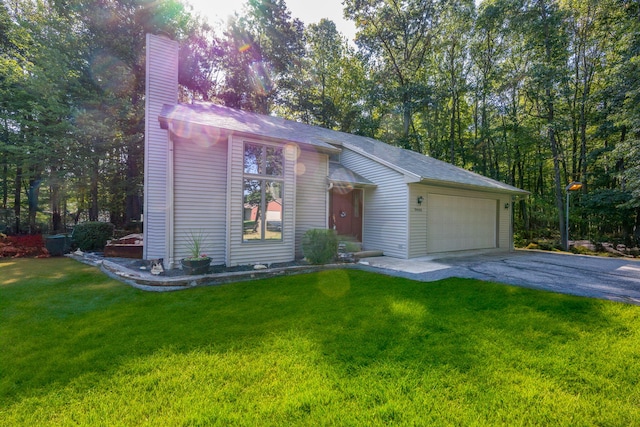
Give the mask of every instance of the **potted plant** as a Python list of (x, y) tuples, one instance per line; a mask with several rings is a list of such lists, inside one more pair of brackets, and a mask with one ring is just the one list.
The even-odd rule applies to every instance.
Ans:
[(203, 246), (207, 236), (201, 232), (191, 232), (187, 239), (187, 245), (192, 256), (182, 259), (181, 262), (182, 268), (185, 273), (189, 275), (195, 275), (206, 274), (209, 270), (211, 258), (201, 252)]

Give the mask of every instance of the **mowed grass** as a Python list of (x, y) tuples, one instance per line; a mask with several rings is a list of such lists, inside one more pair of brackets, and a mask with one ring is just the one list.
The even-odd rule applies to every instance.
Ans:
[(0, 260), (0, 425), (160, 425), (183, 426), (210, 425), (509, 425), (640, 425), (640, 307), (468, 280), (454, 279), (433, 283), (423, 283), (353, 270), (339, 270), (166, 293), (143, 292), (114, 281), (93, 268), (67, 259)]

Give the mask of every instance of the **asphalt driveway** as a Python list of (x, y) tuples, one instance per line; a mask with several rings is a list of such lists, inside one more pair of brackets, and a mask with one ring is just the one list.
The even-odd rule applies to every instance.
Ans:
[(621, 258), (609, 258), (534, 251), (518, 250), (510, 253), (494, 254), (473, 253), (456, 256), (434, 257), (427, 257), (405, 260), (388, 257), (374, 257), (361, 260), (363, 267), (382, 271), (387, 274), (409, 278), (421, 281), (433, 281), (451, 277), (472, 278), (556, 292), (618, 301), (640, 305), (640, 260)]

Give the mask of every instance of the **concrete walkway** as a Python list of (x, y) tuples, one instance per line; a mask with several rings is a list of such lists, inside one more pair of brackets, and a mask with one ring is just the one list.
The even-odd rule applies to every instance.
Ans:
[(556, 292), (618, 301), (640, 305), (640, 260), (627, 258), (610, 258), (524, 250), (518, 250), (513, 252), (500, 254), (472, 253), (464, 253), (454, 257), (450, 255), (435, 256), (404, 260), (388, 257), (365, 258), (360, 261), (362, 268), (421, 281), (433, 281), (453, 277), (472, 278)]

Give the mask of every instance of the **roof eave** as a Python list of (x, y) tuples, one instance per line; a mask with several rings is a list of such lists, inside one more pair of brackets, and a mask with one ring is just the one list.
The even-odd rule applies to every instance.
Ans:
[(351, 181), (337, 180), (329, 178), (328, 181), (335, 186), (342, 187), (365, 188), (378, 188), (377, 184)]
[(528, 191), (515, 188), (514, 189), (504, 188), (490, 187), (456, 182), (452, 181), (446, 181), (423, 177), (420, 181), (420, 183), (442, 187), (455, 188), (460, 188), (478, 191), (487, 191), (495, 193), (508, 194), (515, 196), (527, 197), (530, 193)]
[(292, 143), (303, 145), (303, 148), (310, 149), (325, 154), (337, 154), (341, 152), (341, 149), (327, 145), (327, 147), (319, 146), (312, 143), (301, 141), (294, 141), (284, 138), (277, 138), (256, 133), (241, 131), (200, 123), (196, 121), (188, 121), (164, 116), (160, 115), (158, 118), (161, 129), (169, 130), (172, 134), (173, 123), (187, 124), (204, 127), (204, 128), (217, 129), (226, 134), (248, 138), (259, 138), (265, 140), (282, 143)]

